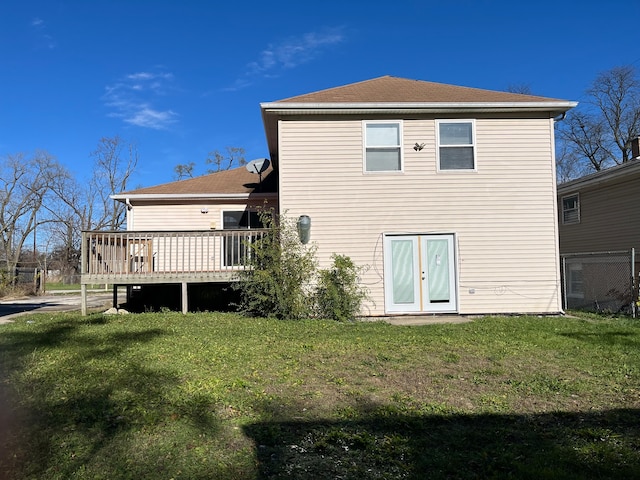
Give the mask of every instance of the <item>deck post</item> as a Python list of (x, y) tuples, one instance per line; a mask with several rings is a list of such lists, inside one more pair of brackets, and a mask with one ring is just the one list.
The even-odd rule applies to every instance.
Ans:
[(118, 286), (117, 284), (113, 284), (113, 308), (118, 309)]
[(87, 313), (87, 285), (83, 283), (81, 285), (81, 315), (86, 317)]
[(188, 286), (187, 282), (182, 282), (182, 313), (184, 314), (188, 313)]

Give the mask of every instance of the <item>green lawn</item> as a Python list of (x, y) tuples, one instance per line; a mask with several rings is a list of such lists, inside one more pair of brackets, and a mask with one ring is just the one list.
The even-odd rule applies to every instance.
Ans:
[(640, 478), (640, 320), (588, 316), (577, 318), (482, 318), (467, 324), (402, 327), (379, 323), (296, 322), (245, 318), (232, 314), (187, 314), (164, 313), (114, 316), (38, 315), (19, 317), (15, 323), (0, 327), (0, 478), (33, 479), (401, 479), (510, 478), (523, 479)]

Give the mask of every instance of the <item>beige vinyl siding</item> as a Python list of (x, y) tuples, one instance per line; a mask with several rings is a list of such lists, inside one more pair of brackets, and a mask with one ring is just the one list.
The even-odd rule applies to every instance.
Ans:
[[(458, 245), (459, 313), (556, 312), (560, 310), (552, 139), (553, 125), (549, 118), (512, 119), (476, 118), (476, 145), (477, 171), (436, 172), (435, 118), (403, 120), (404, 138), (403, 173), (363, 173), (362, 120), (302, 121), (280, 121), (280, 210), (293, 218), (303, 214), (311, 216), (311, 240), (317, 244), (321, 266), (327, 266), (332, 252), (350, 255), (357, 264), (370, 266), (362, 281), (370, 288), (373, 302), (368, 305), (365, 314), (384, 315), (382, 234), (387, 233), (455, 233)], [(413, 149), (414, 143), (426, 143), (421, 152)]]
[[(638, 213), (640, 202), (640, 173), (634, 173), (616, 182), (603, 183), (578, 190), (572, 190), (559, 194), (560, 248), (560, 253), (577, 253), (599, 251), (625, 250), (632, 248), (640, 249), (640, 217)], [(562, 197), (570, 195), (575, 193), (579, 193), (580, 223), (562, 225)]]
[[(217, 204), (205, 203), (153, 205), (149, 204), (136, 204), (128, 214), (128, 230), (145, 231), (182, 231), (219, 230), (223, 229), (223, 211), (242, 211), (246, 209), (258, 209), (270, 205), (262, 201), (253, 200), (249, 202), (245, 200), (241, 202)], [(225, 265), (225, 240), (218, 238), (203, 238), (195, 235), (191, 238), (171, 237), (155, 240), (151, 254), (153, 265), (153, 270), (158, 272), (169, 271), (202, 271), (213, 270)], [(232, 244), (230, 239), (226, 249)]]
[[(133, 208), (128, 214), (128, 230), (146, 231), (199, 230), (223, 229), (222, 212), (226, 210), (241, 211), (247, 208), (256, 209), (270, 205), (262, 201), (245, 201), (239, 202), (227, 202), (218, 204), (210, 203), (154, 204), (135, 204)], [(204, 208), (208, 213), (201, 213)], [(271, 202), (275, 207), (275, 201)]]

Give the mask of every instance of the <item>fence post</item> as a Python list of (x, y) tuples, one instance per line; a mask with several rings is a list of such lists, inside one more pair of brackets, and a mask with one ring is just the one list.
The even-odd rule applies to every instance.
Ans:
[(563, 254), (561, 257), (562, 280), (561, 285), (561, 291), (563, 306), (563, 311), (566, 312), (568, 303), (567, 302), (567, 293), (566, 284), (567, 280), (566, 273), (566, 258)]
[(81, 285), (81, 315), (86, 317), (87, 313), (87, 286), (84, 282)]
[(635, 249), (633, 246), (631, 249), (631, 288), (632, 296), (631, 294), (632, 300), (632, 317), (636, 319), (637, 311), (637, 303), (639, 298), (635, 275)]

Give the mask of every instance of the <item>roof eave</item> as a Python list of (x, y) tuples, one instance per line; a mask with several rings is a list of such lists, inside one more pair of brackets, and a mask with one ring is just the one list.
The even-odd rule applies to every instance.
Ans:
[(264, 113), (281, 115), (304, 114), (321, 114), (325, 113), (344, 114), (385, 113), (441, 113), (474, 112), (554, 112), (561, 113), (577, 106), (577, 102), (563, 101), (549, 101), (547, 102), (433, 102), (411, 103), (402, 102), (398, 103), (303, 103), (285, 102), (262, 103), (261, 108)]
[(116, 201), (125, 202), (135, 200), (208, 200), (246, 200), (250, 198), (276, 198), (278, 194), (273, 192), (267, 192), (263, 193), (257, 192), (253, 193), (229, 194), (118, 194), (112, 195), (109, 197)]
[(587, 187), (591, 187), (616, 180), (620, 178), (628, 178), (630, 174), (640, 174), (640, 159), (636, 160), (631, 160), (625, 163), (594, 173), (572, 180), (562, 183), (557, 186), (557, 193), (563, 195)]

